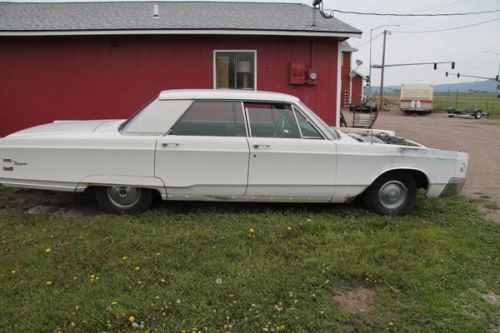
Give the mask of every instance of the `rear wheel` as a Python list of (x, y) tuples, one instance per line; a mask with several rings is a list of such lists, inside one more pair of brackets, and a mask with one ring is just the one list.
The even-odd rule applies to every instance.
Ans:
[(410, 175), (404, 174), (389, 174), (378, 179), (368, 188), (364, 195), (365, 203), (370, 210), (378, 214), (387, 215), (405, 215), (413, 206), (416, 199), (416, 184), (414, 179)]
[(153, 194), (152, 190), (135, 187), (115, 185), (116, 186), (102, 187), (96, 189), (96, 197), (101, 210), (106, 213), (115, 214), (134, 214), (143, 212), (149, 208), (153, 199)]
[(474, 113), (474, 116), (476, 119), (480, 119), (482, 116), (482, 112), (479, 110)]

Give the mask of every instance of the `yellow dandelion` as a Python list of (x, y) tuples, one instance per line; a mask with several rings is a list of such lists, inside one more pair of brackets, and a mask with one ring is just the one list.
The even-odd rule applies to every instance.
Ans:
[(131, 322), (135, 322), (135, 317), (132, 315), (131, 314), (128, 318), (128, 321)]
[(52, 286), (52, 281), (47, 281), (45, 282), (46, 286), (50, 286), (48, 287)]
[(93, 278), (91, 278), (90, 281), (92, 283), (96, 280)]
[(156, 252), (156, 256), (160, 256), (160, 252)]
[(389, 321), (388, 324), (389, 327), (391, 327), (395, 325), (395, 323), (391, 321)]
[(90, 276), (91, 279), (95, 278), (95, 275), (93, 274), (91, 275)]
[(138, 267), (137, 265), (134, 269), (135, 271), (139, 271), (140, 269), (139, 265)]
[(12, 270), (11, 273), (12, 275), (16, 275), (17, 271), (16, 273), (16, 270)]
[(308, 218), (307, 221), (307, 223), (312, 223), (312, 219), (310, 218)]
[(254, 234), (255, 232), (254, 228), (250, 228), (249, 231), (250, 234)]
[(288, 231), (292, 231), (292, 227), (290, 226), (288, 226), (287, 229)]
[(160, 278), (160, 283), (163, 284), (167, 283), (166, 282), (166, 281), (163, 277), (161, 280)]
[(111, 305), (116, 305), (119, 303), (117, 301), (113, 301), (112, 300)]
[(122, 260), (126, 260), (129, 258), (126, 256), (122, 256), (121, 260), (122, 258)]
[(45, 253), (48, 254), (50, 254), (52, 250), (51, 249), (50, 247), (49, 247), (45, 249)]

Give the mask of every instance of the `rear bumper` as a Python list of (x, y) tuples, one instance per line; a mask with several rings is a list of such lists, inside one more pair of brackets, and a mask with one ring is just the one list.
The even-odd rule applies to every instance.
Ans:
[(448, 197), (456, 195), (461, 191), (465, 183), (465, 178), (452, 177), (446, 185), (443, 190), (440, 194), (439, 197)]

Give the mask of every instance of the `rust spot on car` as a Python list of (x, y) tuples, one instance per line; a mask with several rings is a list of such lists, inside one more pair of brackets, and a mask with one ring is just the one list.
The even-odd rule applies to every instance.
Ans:
[(347, 196), (344, 200), (345, 203), (350, 203), (354, 201), (357, 197), (358, 196)]

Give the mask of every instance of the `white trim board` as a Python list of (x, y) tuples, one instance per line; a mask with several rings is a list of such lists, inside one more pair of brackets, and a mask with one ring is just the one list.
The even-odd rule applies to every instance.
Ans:
[(338, 43), (337, 48), (338, 46), (337, 55), (337, 79), (336, 100), (336, 106), (335, 125), (336, 127), (340, 127), (340, 123), (341, 101), (341, 78), (342, 56), (341, 45), (342, 41), (339, 40)]

